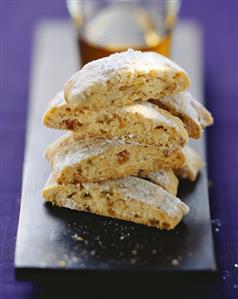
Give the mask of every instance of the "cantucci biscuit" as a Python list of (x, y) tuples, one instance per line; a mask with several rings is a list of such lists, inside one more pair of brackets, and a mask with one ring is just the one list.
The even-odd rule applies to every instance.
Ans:
[(183, 153), (180, 151), (168, 154), (167, 150), (163, 150), (159, 147), (142, 145), (134, 142), (126, 142), (122, 140), (99, 139), (83, 140), (79, 138), (76, 134), (70, 133), (56, 140), (52, 145), (47, 148), (45, 155), (51, 165), (56, 178), (57, 183), (64, 184), (83, 182), (96, 182), (133, 175), (145, 174), (167, 168), (173, 168), (182, 166), (185, 162)]
[(160, 107), (168, 111), (172, 114), (180, 118), (184, 123), (188, 132), (189, 136), (198, 139), (201, 137), (204, 128), (213, 124), (213, 118), (210, 112), (201, 104), (193, 98), (189, 92), (181, 92), (176, 94), (159, 98), (151, 101), (156, 104)]
[(128, 177), (123, 179), (111, 180), (100, 183), (87, 183), (63, 185), (58, 184), (52, 174), (42, 192), (44, 199), (58, 206), (81, 211), (91, 212), (99, 215), (111, 217), (168, 230), (173, 229), (181, 220), (184, 215), (188, 213), (189, 207), (179, 199), (158, 186), (145, 180), (134, 177)]
[(121, 139), (129, 141), (134, 141), (145, 144), (162, 145), (175, 146), (183, 147), (188, 141), (188, 135), (181, 120), (151, 103), (147, 102), (139, 102), (133, 105), (120, 108), (110, 109), (106, 109), (98, 111), (90, 110), (78, 110), (70, 107), (64, 100), (63, 94), (61, 91), (53, 100), (49, 108), (43, 117), (43, 122), (46, 126), (58, 129), (70, 130), (77, 131), (77, 134), (81, 136), (98, 137), (114, 139)]
[(168, 192), (174, 195), (175, 197), (177, 194), (177, 193), (179, 181), (175, 174), (174, 175), (174, 171), (170, 169), (166, 169), (156, 172), (147, 174), (147, 175), (141, 177), (148, 180), (157, 185), (161, 187)]
[(185, 162), (183, 166), (178, 168), (179, 169), (175, 169), (175, 174), (179, 177), (190, 180), (191, 181), (195, 181), (197, 177), (199, 172), (201, 169), (203, 165), (200, 155), (192, 148), (189, 146), (185, 146), (183, 150), (182, 150), (184, 154), (185, 160)]
[(64, 85), (64, 91), (66, 102), (71, 106), (80, 109), (86, 108), (91, 109), (103, 109), (107, 107), (115, 106), (120, 107), (132, 104), (136, 101), (146, 101), (150, 99), (156, 99), (162, 96), (174, 94), (180, 91), (186, 90), (190, 84), (190, 79), (186, 72), (176, 64), (167, 58), (155, 52), (146, 52), (136, 51), (129, 49), (128, 51), (114, 54), (91, 62), (85, 65), (82, 69), (72, 76), (70, 80)]

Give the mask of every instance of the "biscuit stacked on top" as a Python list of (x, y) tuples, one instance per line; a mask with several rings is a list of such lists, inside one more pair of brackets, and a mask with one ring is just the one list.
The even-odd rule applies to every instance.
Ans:
[(156, 53), (130, 50), (88, 63), (65, 84), (63, 92), (58, 93), (51, 103), (43, 118), (43, 123), (48, 127), (63, 130), (69, 130), (69, 133), (61, 137), (48, 147), (45, 155), (52, 168), (52, 173), (43, 191), (43, 197), (54, 204), (78, 210), (85, 211), (165, 229), (173, 229), (189, 210), (188, 206), (176, 197), (178, 184), (177, 176), (189, 179), (194, 181), (202, 165), (199, 155), (187, 145), (190, 137), (200, 139), (204, 128), (213, 122), (211, 114), (186, 91), (190, 84), (190, 80), (186, 72), (172, 61)]

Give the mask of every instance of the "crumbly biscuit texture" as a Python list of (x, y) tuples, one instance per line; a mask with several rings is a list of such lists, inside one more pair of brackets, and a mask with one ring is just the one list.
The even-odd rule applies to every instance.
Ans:
[(175, 169), (175, 173), (178, 177), (190, 180), (191, 181), (195, 181), (203, 165), (202, 160), (200, 156), (193, 148), (189, 146), (185, 146), (183, 150), (182, 150), (184, 154), (185, 160), (185, 162), (183, 166), (178, 168), (179, 169)]
[(100, 183), (89, 183), (62, 185), (57, 184), (52, 174), (42, 192), (46, 201), (49, 201), (59, 206), (81, 211), (89, 211), (96, 214), (120, 219), (146, 225), (168, 230), (173, 229), (181, 220), (184, 215), (188, 213), (189, 207), (179, 199), (158, 186), (145, 180), (134, 177), (129, 177), (122, 179), (108, 181)]
[(78, 138), (77, 134), (69, 133), (55, 141), (46, 151), (45, 155), (51, 165), (56, 178), (57, 183), (65, 184), (83, 182), (94, 182), (117, 178), (121, 178), (131, 175), (136, 175), (145, 174), (167, 168), (181, 167), (185, 162), (183, 153), (180, 151), (168, 154), (167, 151), (160, 150), (160, 147), (142, 145), (134, 142), (126, 142), (122, 140), (99, 139), (83, 140)]
[(146, 174), (148, 175), (143, 176), (143, 178), (148, 180), (157, 185), (161, 187), (168, 192), (174, 195), (175, 197), (177, 194), (177, 193), (179, 181), (174, 172), (172, 169), (164, 169), (157, 172)]
[(131, 104), (138, 100), (145, 101), (158, 98), (164, 95), (174, 94), (180, 91), (186, 90), (190, 84), (190, 79), (186, 72), (176, 64), (167, 58), (157, 53), (136, 51), (129, 49), (128, 51), (114, 54), (91, 62), (85, 65), (80, 71), (73, 75), (69, 81), (64, 85), (64, 91), (66, 102), (73, 107), (94, 109), (103, 108), (110, 106), (115, 106), (120, 107)]
[(164, 146), (175, 149), (183, 147), (188, 141), (188, 135), (181, 120), (153, 104), (148, 102), (139, 102), (135, 104), (121, 108), (107, 109), (98, 111), (90, 110), (86, 110), (78, 111), (77, 109), (71, 108), (64, 101), (63, 93), (61, 91), (53, 100), (50, 106), (43, 117), (43, 122), (46, 126), (61, 129), (74, 131), (82, 137), (88, 136), (115, 139), (120, 139), (142, 143), (142, 144)]

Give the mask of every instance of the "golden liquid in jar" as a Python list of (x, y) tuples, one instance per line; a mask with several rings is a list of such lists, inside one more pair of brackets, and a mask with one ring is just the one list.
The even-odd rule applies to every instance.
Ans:
[(163, 34), (158, 33), (158, 25), (150, 17), (149, 13), (141, 8), (131, 10), (126, 7), (121, 7), (119, 6), (106, 9), (102, 11), (90, 21), (82, 26), (78, 31), (78, 47), (81, 59), (81, 66), (93, 60), (107, 56), (116, 52), (124, 51), (130, 48), (143, 51), (154, 51), (166, 56), (170, 56), (170, 53), (172, 34), (168, 24), (163, 24), (163, 27), (168, 27), (165, 29), (163, 28)]
[(170, 56), (171, 34), (163, 38), (157, 45), (152, 47), (148, 47), (145, 45), (141, 47), (134, 47), (131, 45), (127, 47), (104, 47), (98, 46), (87, 41), (79, 37), (78, 40), (79, 53), (81, 58), (81, 64), (83, 65), (93, 60), (101, 58), (107, 56), (116, 52), (119, 52), (127, 50), (128, 48), (132, 48), (136, 50), (147, 51), (154, 51), (166, 56)]

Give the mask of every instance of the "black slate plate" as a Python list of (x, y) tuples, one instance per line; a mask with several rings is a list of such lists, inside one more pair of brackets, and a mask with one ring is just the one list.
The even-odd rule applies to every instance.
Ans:
[[(22, 197), (15, 260), (17, 279), (52, 279), (58, 277), (73, 279), (83, 275), (94, 275), (96, 279), (102, 278), (101, 274), (108, 275), (112, 279), (111, 273), (126, 278), (132, 273), (137, 275), (162, 274), (164, 278), (166, 273), (170, 275), (185, 273), (213, 273), (216, 268), (214, 255), (208, 195), (207, 170), (203, 169), (196, 183), (182, 182), (180, 186), (179, 197), (190, 206), (191, 211), (174, 231), (167, 232), (152, 228), (98, 216), (87, 213), (82, 213), (52, 206), (43, 202), (41, 196), (41, 190), (50, 172), (49, 167), (42, 157), (45, 148), (59, 133), (41, 126), (40, 121), (48, 100), (58, 90), (63, 86), (64, 81), (75, 71), (76, 61), (76, 56), (71, 29), (68, 24), (60, 22), (43, 23), (38, 29), (33, 64), (33, 76), (31, 88), (31, 106), (29, 114)], [(193, 92), (197, 98), (201, 98), (201, 69), (199, 64), (200, 58), (199, 52), (190, 47), (189, 55), (180, 55), (187, 49), (186, 44), (193, 44), (195, 48), (199, 42), (199, 33), (196, 26), (184, 26), (179, 27), (175, 44), (175, 59), (188, 69), (195, 85)], [(203, 138), (202, 140), (193, 144), (205, 159), (205, 142)]]

